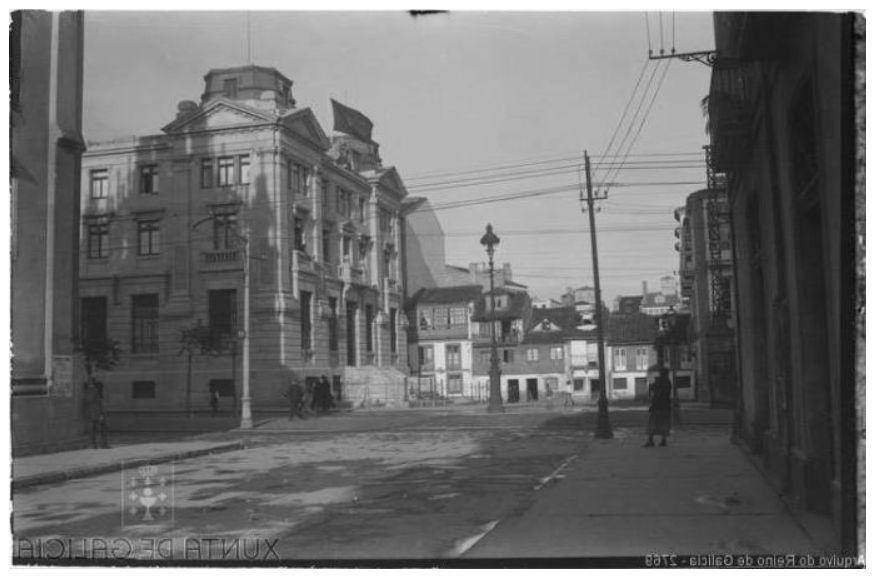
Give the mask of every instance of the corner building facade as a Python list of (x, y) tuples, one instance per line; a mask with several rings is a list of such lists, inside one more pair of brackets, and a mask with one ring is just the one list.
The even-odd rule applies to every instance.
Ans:
[[(206, 410), (212, 389), (219, 391), (222, 410), (240, 405), (243, 362), (241, 340), (246, 331), (244, 298), (249, 288), (251, 396), (255, 410), (283, 404), (282, 394), (294, 369), (307, 381), (325, 375), (333, 382), (335, 396), (358, 403), (391, 402), (405, 394), (405, 315), (401, 315), (401, 206), (407, 192), (394, 167), (383, 167), (371, 136), (340, 134), (328, 137), (309, 108), (296, 109), (290, 80), (273, 68), (247, 66), (209, 71), (200, 103), (181, 101), (176, 119), (162, 129), (163, 134), (92, 145), (83, 158), (82, 235), (80, 258), (82, 332), (93, 338), (104, 335), (120, 344), (120, 364), (99, 376), (109, 411), (184, 410), (190, 398), (193, 410)], [(218, 355), (193, 354), (191, 369), (181, 347), (181, 331), (198, 325), (207, 326), (213, 341), (223, 344)]]

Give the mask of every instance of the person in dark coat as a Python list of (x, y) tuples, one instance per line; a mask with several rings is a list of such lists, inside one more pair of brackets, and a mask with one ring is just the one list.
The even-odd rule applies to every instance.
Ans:
[(298, 374), (293, 373), (285, 395), (289, 403), (289, 420), (291, 420), (296, 416), (302, 419), (305, 419), (303, 411), (305, 400), (305, 390), (302, 385)]
[(319, 386), (320, 396), (320, 407), (322, 412), (329, 412), (333, 404), (333, 399), (330, 382), (327, 376), (323, 375), (321, 378)]
[(653, 438), (656, 434), (661, 436), (660, 446), (666, 446), (670, 428), (671, 414), (671, 383), (668, 377), (668, 368), (661, 367), (658, 375), (649, 387), (648, 394), (650, 400), (648, 430), (648, 439), (644, 446), (649, 447), (655, 446)]
[(105, 416), (102, 398), (100, 392), (94, 384), (90, 381), (87, 382), (83, 401), (83, 406), (84, 416), (90, 426), (92, 446), (97, 449), (99, 439), (102, 448), (108, 448), (108, 429)]

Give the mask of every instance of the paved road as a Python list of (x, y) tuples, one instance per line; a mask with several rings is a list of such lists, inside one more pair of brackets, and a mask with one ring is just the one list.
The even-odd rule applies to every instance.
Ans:
[[(230, 432), (224, 435), (239, 438), (245, 434), (254, 446), (245, 450), (181, 461), (170, 468), (103, 475), (20, 490), (13, 495), (14, 551), (27, 558), (42, 547), (43, 555), (82, 554), (88, 557), (117, 556), (186, 559), (299, 559), (438, 558), (460, 556), (499, 519), (520, 516), (559, 470), (583, 455), (590, 443), (595, 413), (523, 407), (492, 415), (479, 411), (407, 411), (324, 417), (302, 421), (272, 420), (252, 433)], [(163, 478), (162, 499), (152, 505), (153, 518), (145, 520), (142, 511), (130, 509), (131, 499), (140, 498), (139, 475), (148, 473)], [(641, 411), (620, 411), (613, 415), (617, 436), (640, 436), (646, 414)], [(689, 426), (689, 430), (723, 431), (728, 425), (703, 422)]]

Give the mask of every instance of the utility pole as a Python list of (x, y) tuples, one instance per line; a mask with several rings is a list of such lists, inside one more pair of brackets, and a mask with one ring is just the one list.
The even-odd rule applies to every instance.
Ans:
[(584, 155), (587, 190), (587, 201), (589, 217), (592, 263), (594, 282), (594, 296), (596, 311), (596, 330), (598, 353), (599, 376), (600, 388), (598, 404), (598, 413), (594, 438), (607, 439), (614, 437), (610, 421), (608, 407), (604, 342), (603, 309), (601, 297), (596, 233), (594, 211), (594, 197), (591, 176), (591, 166), (588, 152), (584, 149)]

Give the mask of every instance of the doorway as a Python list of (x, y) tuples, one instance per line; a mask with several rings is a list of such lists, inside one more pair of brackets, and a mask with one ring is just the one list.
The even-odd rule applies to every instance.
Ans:
[(534, 378), (530, 378), (526, 380), (527, 394), (527, 401), (534, 401), (538, 400), (538, 379)]
[(508, 379), (507, 383), (508, 387), (508, 396), (507, 394), (508, 403), (515, 403), (519, 402), (520, 395), (519, 390), (519, 383), (518, 379)]
[(347, 355), (346, 362), (348, 366), (356, 366), (357, 362), (356, 359), (357, 355), (356, 328), (357, 304), (352, 302), (346, 302), (346, 351)]

